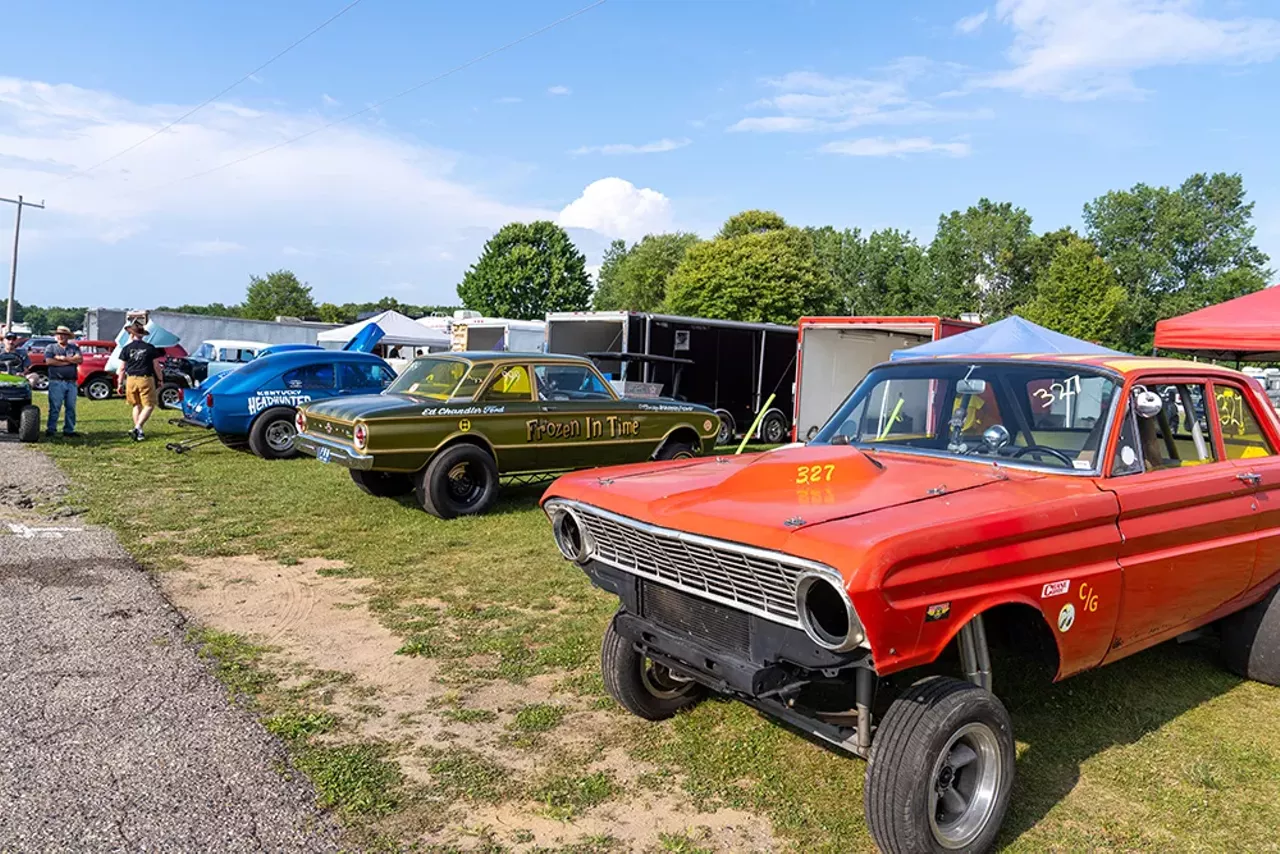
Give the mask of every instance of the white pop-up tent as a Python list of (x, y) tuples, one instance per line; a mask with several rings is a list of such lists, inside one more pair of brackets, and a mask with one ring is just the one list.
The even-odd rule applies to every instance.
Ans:
[(447, 331), (429, 328), (394, 310), (388, 310), (352, 324), (320, 333), (317, 337), (320, 344), (330, 348), (344, 345), (367, 327), (376, 323), (383, 333), (378, 343), (385, 347), (431, 348), (437, 350), (448, 350), (451, 344), (451, 338)]

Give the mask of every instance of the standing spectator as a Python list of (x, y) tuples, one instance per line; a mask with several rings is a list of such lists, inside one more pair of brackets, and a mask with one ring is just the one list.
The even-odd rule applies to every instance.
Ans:
[(17, 349), (18, 337), (16, 333), (10, 332), (4, 335), (3, 349), (0, 353), (0, 370), (12, 374), (21, 376), (27, 374), (29, 363), (25, 354)]
[(132, 340), (120, 350), (120, 367), (118, 371), (118, 384), (124, 392), (126, 400), (132, 407), (133, 427), (130, 434), (136, 442), (144, 439), (143, 427), (157, 406), (157, 388), (163, 381), (161, 362), (165, 355), (163, 351), (143, 339), (147, 332), (143, 323), (136, 320), (126, 328)]
[(47, 346), (45, 352), (47, 370), (49, 411), (46, 436), (55, 437), (59, 412), (65, 407), (63, 433), (64, 437), (78, 437), (75, 431), (76, 421), (77, 383), (78, 367), (84, 359), (77, 345), (71, 341), (72, 331), (64, 326), (59, 326), (54, 331), (55, 343)]

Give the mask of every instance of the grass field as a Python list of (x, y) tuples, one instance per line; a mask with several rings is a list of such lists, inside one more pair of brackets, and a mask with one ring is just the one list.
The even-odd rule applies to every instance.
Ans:
[[(401, 641), (400, 652), (430, 667), (443, 692), (428, 712), (451, 727), (473, 727), (483, 745), (448, 740), (428, 749), (362, 730), (360, 716), (328, 709), (324, 698), (349, 675), (338, 673), (287, 674), (250, 638), (222, 635), (213, 626), (195, 637), (239, 691), (257, 702), (268, 725), (294, 746), (297, 767), (316, 781), (322, 799), (369, 839), (451, 838), (450, 846), (497, 852), (529, 841), (523, 829), (505, 836), (475, 820), (509, 804), (534, 804), (540, 816), (572, 826), (637, 797), (670, 795), (702, 807), (729, 806), (769, 820), (776, 846), (810, 853), (871, 850), (862, 817), (863, 763), (827, 750), (733, 702), (708, 702), (664, 725), (645, 725), (611, 708), (597, 676), (598, 642), (614, 601), (590, 587), (582, 573), (559, 557), (536, 503), (540, 488), (508, 490), (496, 511), (482, 518), (441, 522), (406, 502), (371, 498), (357, 491), (344, 470), (305, 459), (272, 463), (214, 445), (180, 457), (162, 447), (182, 431), (156, 422), (141, 446), (125, 439), (128, 418), (122, 402), (80, 402), (82, 440), (41, 445), (77, 482), (70, 499), (91, 521), (110, 525), (142, 564), (163, 573), (193, 558), (257, 555), (289, 566), (314, 557), (341, 562), (342, 568), (323, 571), (371, 582), (361, 588), (376, 619)], [(1220, 668), (1211, 642), (1164, 646), (1058, 685), (1018, 684), (996, 672), (996, 687), (1012, 713), (1019, 750), (1017, 786), (1002, 841), (1011, 850), (1280, 851), (1280, 690), (1241, 681)], [(706, 851), (693, 829), (662, 835), (656, 850)], [(628, 843), (603, 832), (573, 844), (576, 851), (625, 850)], [(634, 776), (596, 761), (612, 751), (644, 770)]]

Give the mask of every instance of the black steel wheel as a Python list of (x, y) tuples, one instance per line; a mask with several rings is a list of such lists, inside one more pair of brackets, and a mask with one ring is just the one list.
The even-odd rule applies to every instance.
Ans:
[(27, 443), (34, 443), (39, 441), (41, 413), (39, 408), (33, 405), (29, 405), (22, 408), (19, 414), (17, 435), (20, 442)]
[(760, 433), (762, 441), (768, 444), (780, 444), (786, 440), (789, 426), (786, 419), (780, 412), (769, 412), (764, 418), (760, 428)]
[(273, 407), (260, 414), (251, 426), (248, 438), (249, 448), (257, 455), (265, 459), (285, 459), (297, 456), (298, 452), (294, 447), (294, 440), (297, 434), (296, 423), (296, 410), (291, 407)]
[(1015, 750), (1010, 719), (1004, 707), (993, 694), (970, 683), (936, 675), (917, 682), (893, 702), (876, 731), (867, 766), (864, 805), (867, 824), (879, 848), (886, 852), (982, 852), (992, 848), (1008, 807), (1014, 776)]
[(436, 454), (417, 477), (416, 490), (420, 503), (427, 512), (445, 520), (465, 515), (477, 515), (486, 512), (496, 500), (499, 490), (499, 474), (493, 457), (485, 450), (475, 445), (465, 443), (451, 446)]
[(85, 396), (90, 400), (99, 401), (110, 399), (115, 389), (115, 384), (108, 379), (103, 377), (96, 377), (85, 384), (84, 389)]
[(1257, 604), (1224, 618), (1221, 622), (1223, 655), (1230, 670), (1245, 678), (1280, 687), (1280, 587), (1276, 587)]
[(413, 478), (408, 474), (380, 471), (365, 471), (351, 468), (350, 475), (357, 487), (367, 494), (378, 497), (396, 497), (409, 494), (414, 491)]
[(611, 622), (604, 634), (601, 657), (601, 671), (605, 687), (610, 696), (628, 711), (637, 716), (650, 721), (660, 721), (670, 718), (680, 711), (695, 705), (705, 697), (706, 689), (699, 683), (679, 677), (663, 665), (653, 661), (636, 651), (633, 644), (618, 633)]

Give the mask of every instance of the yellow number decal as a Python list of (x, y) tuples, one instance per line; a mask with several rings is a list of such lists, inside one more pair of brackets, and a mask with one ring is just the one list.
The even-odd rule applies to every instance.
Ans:
[(814, 484), (831, 481), (835, 468), (835, 464), (817, 464), (810, 466), (798, 466), (795, 483), (799, 485)]

